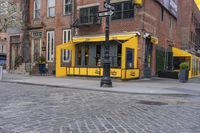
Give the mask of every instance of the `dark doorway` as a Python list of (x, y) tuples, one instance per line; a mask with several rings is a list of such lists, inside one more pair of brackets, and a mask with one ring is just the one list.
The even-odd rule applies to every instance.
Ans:
[(164, 59), (165, 55), (165, 49), (161, 47), (157, 46), (156, 49), (156, 74), (158, 74), (160, 72), (165, 70), (165, 57)]
[(144, 70), (144, 78), (151, 78), (151, 70), (152, 64), (151, 66), (152, 62), (152, 48), (153, 48), (152, 44), (150, 40), (150, 38), (146, 38), (145, 43), (146, 44), (145, 47), (145, 55)]

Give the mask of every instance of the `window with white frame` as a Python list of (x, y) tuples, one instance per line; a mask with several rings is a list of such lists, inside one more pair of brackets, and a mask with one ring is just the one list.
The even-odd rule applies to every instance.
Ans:
[[(65, 43), (71, 41), (71, 29), (66, 29), (68, 30), (63, 30), (63, 43)], [(68, 52), (70, 51), (64, 49), (63, 52), (63, 62), (68, 62), (69, 60), (69, 55), (70, 55), (72, 54)]]
[(71, 41), (71, 29), (66, 29), (68, 30), (63, 30), (63, 43), (65, 43)]
[(34, 0), (34, 18), (39, 18), (40, 16), (41, 2), (41, 0)]
[(72, 8), (72, 0), (63, 0), (63, 14), (66, 15), (71, 14)]
[(48, 3), (46, 4), (48, 5), (47, 14), (48, 17), (54, 17), (55, 15), (55, 0), (47, 0)]
[(54, 60), (54, 31), (48, 31), (47, 34), (47, 47), (46, 45), (47, 49), (47, 61), (49, 62), (53, 62)]
[(67, 49), (63, 49), (62, 53), (63, 51), (63, 62), (66, 63), (70, 63), (71, 61), (71, 54), (72, 54), (71, 50)]

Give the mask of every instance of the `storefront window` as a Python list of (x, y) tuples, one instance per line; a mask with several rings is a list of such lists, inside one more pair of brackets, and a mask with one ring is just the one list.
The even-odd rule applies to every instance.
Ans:
[(89, 46), (85, 46), (85, 64), (83, 65), (88, 66), (89, 64)]
[[(104, 45), (101, 45), (104, 43), (80, 43), (82, 44), (77, 44), (76, 53), (76, 65), (79, 66), (86, 67), (84, 66), (93, 67), (102, 67), (102, 61), (104, 57)], [(110, 55), (111, 67), (121, 67), (122, 53), (122, 48), (121, 44), (115, 42), (111, 42), (110, 45)]]
[(119, 44), (117, 50), (117, 66), (120, 67), (121, 67), (121, 63), (122, 53), (122, 46), (123, 45)]
[(132, 68), (134, 67), (134, 61), (133, 57), (134, 53), (134, 49), (128, 48), (126, 50), (126, 68), (129, 68), (127, 69)]
[(96, 66), (100, 67), (101, 65), (101, 45), (96, 45)]
[(80, 46), (78, 46), (77, 50), (78, 48), (77, 53), (77, 65), (81, 65), (82, 59), (82, 55), (81, 57), (82, 53), (82, 50)]

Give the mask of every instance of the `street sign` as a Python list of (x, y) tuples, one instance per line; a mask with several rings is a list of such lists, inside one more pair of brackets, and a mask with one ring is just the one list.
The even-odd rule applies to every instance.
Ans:
[(98, 12), (98, 17), (100, 17), (113, 16), (114, 14), (115, 13), (111, 10), (108, 10), (104, 11)]
[(115, 10), (114, 6), (111, 5), (104, 1), (104, 8), (114, 11)]

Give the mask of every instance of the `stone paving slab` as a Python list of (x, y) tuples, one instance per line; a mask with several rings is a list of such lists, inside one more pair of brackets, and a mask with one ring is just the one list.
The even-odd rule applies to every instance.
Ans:
[(29, 85), (1, 82), (0, 83), (0, 133), (52, 133), (199, 133), (200, 129), (200, 100), (199, 96), (188, 96), (184, 95), (180, 96), (170, 95), (137, 95), (121, 93), (102, 92), (72, 89), (53, 87)]

